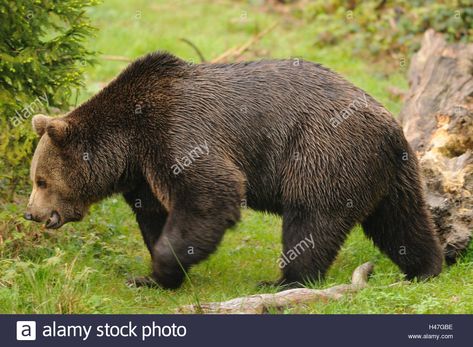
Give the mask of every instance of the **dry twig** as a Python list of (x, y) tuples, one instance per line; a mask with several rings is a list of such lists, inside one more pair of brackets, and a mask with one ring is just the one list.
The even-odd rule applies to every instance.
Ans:
[(259, 314), (265, 313), (271, 310), (278, 310), (299, 305), (321, 301), (338, 300), (348, 293), (352, 293), (360, 290), (366, 287), (367, 283), (368, 277), (373, 271), (373, 263), (367, 262), (357, 267), (352, 275), (352, 283), (340, 285), (321, 290), (302, 288), (292, 289), (283, 291), (273, 294), (259, 294), (237, 298), (223, 302), (204, 303), (199, 305), (187, 305), (179, 307), (177, 311), (181, 313), (196, 313)]
[(113, 61), (130, 62), (134, 61), (133, 60), (133, 59), (126, 57), (122, 56), (108, 55), (102, 55), (102, 58), (106, 60)]
[(247, 42), (240, 46), (233, 47), (229, 49), (211, 61), (213, 63), (218, 63), (226, 61), (231, 57), (234, 60), (238, 58), (254, 44), (271, 31), (279, 24), (276, 22), (264, 30), (255, 35), (247, 41)]

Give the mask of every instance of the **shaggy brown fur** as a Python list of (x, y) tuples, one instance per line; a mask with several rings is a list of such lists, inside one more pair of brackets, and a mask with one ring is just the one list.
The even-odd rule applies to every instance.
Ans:
[[(283, 221), (283, 250), (285, 257), (297, 247), (299, 255), (284, 265), (282, 282), (304, 282), (322, 277), (336, 256), (348, 233), (357, 222), (362, 223), (365, 233), (410, 277), (427, 277), (441, 273), (442, 255), (423, 197), (416, 158), (405, 139), (399, 125), (381, 105), (361, 90), (326, 68), (310, 62), (285, 60), (226, 64), (189, 64), (167, 53), (154, 53), (137, 60), (97, 95), (61, 119), (35, 119), (35, 129), (43, 136), (35, 156), (34, 182), (41, 176), (47, 187), (34, 189), (45, 191), (65, 182), (70, 188), (60, 192), (59, 205), (47, 207), (56, 228), (82, 214), (90, 204), (115, 193), (122, 193), (134, 211), (153, 263), (152, 279), (139, 279), (136, 284), (150, 284), (154, 281), (166, 288), (179, 288), (184, 278), (184, 270), (208, 257), (217, 247), (226, 229), (238, 222), (243, 199), (253, 209), (282, 215)], [(38, 208), (32, 196), (27, 218), (45, 221), (34, 213)], [(314, 247), (300, 246), (303, 239), (313, 239)], [(73, 218), (61, 211), (76, 211)]]

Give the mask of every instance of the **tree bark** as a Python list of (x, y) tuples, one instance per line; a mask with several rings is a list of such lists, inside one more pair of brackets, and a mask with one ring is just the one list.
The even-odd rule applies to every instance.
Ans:
[(454, 263), (458, 257), (467, 247), (472, 237), (473, 223), (473, 56), (473, 44), (448, 44), (441, 35), (430, 29), (425, 33), (420, 50), (412, 58), (408, 76), (410, 87), (400, 117), (406, 137), (418, 155), (426, 186), (426, 199), (433, 216), (445, 253), (447, 263)]

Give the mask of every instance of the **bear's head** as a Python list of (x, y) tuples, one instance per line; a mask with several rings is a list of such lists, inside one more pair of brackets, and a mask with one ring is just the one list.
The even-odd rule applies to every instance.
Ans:
[(82, 219), (92, 201), (87, 193), (87, 165), (81, 156), (80, 151), (72, 139), (73, 126), (68, 118), (54, 118), (41, 115), (35, 115), (32, 121), (34, 129), (40, 138), (31, 163), (30, 177), (33, 185), (32, 191), (24, 217), (28, 220), (44, 223), (47, 228), (58, 228), (70, 221), (78, 221)]

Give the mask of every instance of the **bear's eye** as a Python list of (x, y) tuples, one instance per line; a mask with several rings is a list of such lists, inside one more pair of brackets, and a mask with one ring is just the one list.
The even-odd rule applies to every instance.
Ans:
[(38, 188), (46, 188), (46, 181), (42, 179), (38, 179), (36, 183)]

